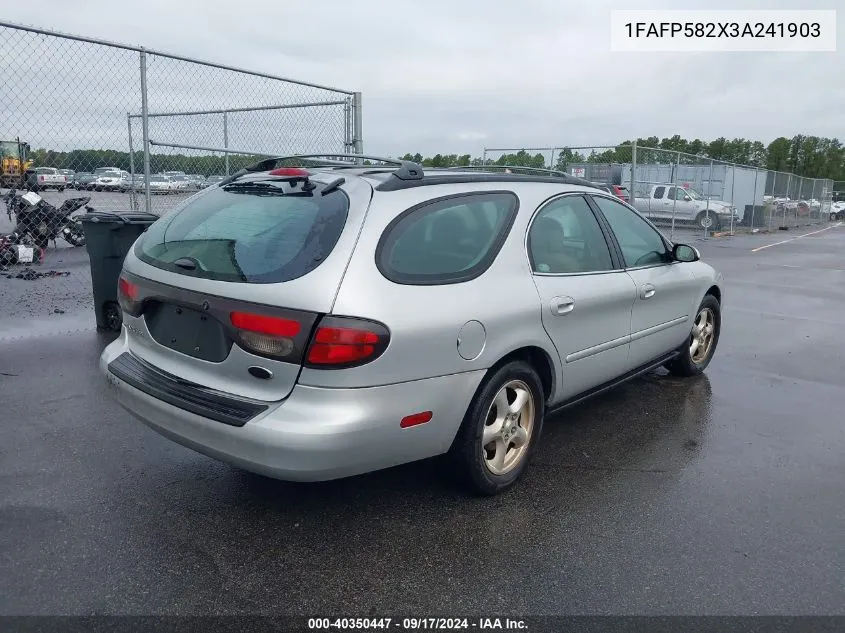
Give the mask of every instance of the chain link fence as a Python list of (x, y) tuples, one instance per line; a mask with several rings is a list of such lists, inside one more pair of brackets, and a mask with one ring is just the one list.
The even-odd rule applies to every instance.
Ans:
[(0, 192), (7, 207), (0, 217), (0, 265), (6, 269), (34, 263), (64, 262), (73, 257), (67, 249), (85, 242), (78, 216), (91, 208), (101, 211), (146, 211), (160, 216), (194, 193), (263, 156), (308, 153), (338, 154), (362, 151), (361, 102), (360, 93), (205, 62), (163, 52), (0, 22), (0, 63), (3, 79), (3, 116), (0, 121)]
[(833, 206), (833, 180), (808, 178), (767, 170), (760, 167), (730, 163), (687, 153), (633, 145), (520, 148), (485, 148), (482, 159), (483, 164), (511, 164), (552, 169), (611, 187), (611, 191), (630, 203), (675, 239), (676, 234), (692, 234), (705, 238), (721, 232), (750, 232), (784, 230), (816, 224), (840, 218), (838, 208)]

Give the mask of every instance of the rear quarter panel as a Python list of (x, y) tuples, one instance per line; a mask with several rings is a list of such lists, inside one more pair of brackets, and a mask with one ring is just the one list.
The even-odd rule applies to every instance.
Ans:
[[(534, 183), (519, 186), (520, 209), (504, 245), (490, 268), (476, 279), (462, 283), (428, 286), (397, 284), (386, 279), (376, 267), (375, 252), (379, 239), (391, 220), (408, 208), (423, 201), (455, 193), (514, 190), (511, 183), (475, 183), (458, 185), (428, 186), (393, 192), (376, 193), (361, 236), (332, 310), (334, 314), (368, 318), (383, 322), (391, 332), (390, 346), (380, 358), (362, 367), (334, 371), (303, 369), (300, 379), (303, 384), (331, 387), (358, 387), (396, 383), (489, 368), (509, 353), (522, 347), (533, 346), (544, 350), (553, 364), (553, 375), (560, 376), (559, 358), (541, 323), (541, 305), (532, 277), (524, 246), (525, 235), (531, 215), (541, 202), (558, 192), (572, 190), (571, 186)], [(477, 358), (466, 360), (458, 353), (458, 336), (463, 325), (474, 320), (484, 325), (485, 345)]]

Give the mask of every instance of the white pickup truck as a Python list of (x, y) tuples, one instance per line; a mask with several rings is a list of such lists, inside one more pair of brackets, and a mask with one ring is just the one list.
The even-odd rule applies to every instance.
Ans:
[(647, 197), (636, 196), (633, 201), (633, 206), (644, 215), (652, 219), (673, 219), (684, 222), (694, 222), (704, 230), (718, 230), (722, 225), (730, 222), (732, 216), (735, 223), (741, 220), (736, 208), (727, 202), (716, 200), (709, 200), (701, 194), (690, 188), (681, 187), (670, 183), (652, 186)]
[(47, 167), (38, 167), (34, 169), (34, 175), (30, 178), (34, 181), (29, 183), (31, 188), (35, 190), (45, 190), (49, 188), (53, 188), (62, 191), (68, 186), (68, 177), (55, 168)]

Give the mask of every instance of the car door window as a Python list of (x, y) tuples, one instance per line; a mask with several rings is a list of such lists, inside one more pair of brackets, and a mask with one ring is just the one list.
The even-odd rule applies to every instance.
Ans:
[(608, 246), (598, 222), (583, 196), (564, 196), (546, 204), (537, 214), (529, 230), (528, 249), (533, 271), (539, 273), (563, 274), (597, 272), (612, 270), (613, 265)]
[(379, 269), (386, 278), (397, 283), (426, 285), (456, 283), (470, 280), (482, 274), (493, 262), (507, 235), (518, 208), (518, 199), (511, 192), (490, 192), (448, 197), (421, 204), (406, 211), (390, 224), (381, 237), (377, 250), (376, 259)]
[(661, 186), (659, 186), (655, 188), (653, 197), (655, 198), (653, 199), (662, 199), (664, 195), (665, 189), (665, 187)]
[(605, 197), (594, 196), (593, 199), (606, 218), (620, 246), (627, 268), (661, 264), (669, 262), (666, 244), (659, 232), (635, 212), (620, 203)]
[(678, 201), (685, 201), (687, 198), (687, 194), (684, 189), (677, 187), (673, 187), (672, 191), (674, 195), (674, 199)]

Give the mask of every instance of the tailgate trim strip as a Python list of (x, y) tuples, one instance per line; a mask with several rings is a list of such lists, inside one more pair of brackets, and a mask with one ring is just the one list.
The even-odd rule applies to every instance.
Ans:
[(239, 427), (268, 409), (268, 405), (256, 401), (240, 398), (176, 377), (153, 366), (128, 352), (124, 352), (108, 365), (109, 372), (133, 387), (149, 395), (181, 409), (212, 420)]

